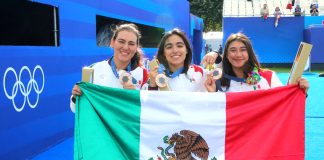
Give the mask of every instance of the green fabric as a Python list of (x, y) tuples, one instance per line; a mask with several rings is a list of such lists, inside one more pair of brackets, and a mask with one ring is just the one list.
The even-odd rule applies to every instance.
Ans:
[(114, 88), (110, 88), (83, 82), (78, 84), (80, 87), (83, 93), (76, 101), (75, 126), (74, 160), (98, 160), (121, 159), (139, 159), (140, 127), (140, 92), (136, 90), (126, 90)]

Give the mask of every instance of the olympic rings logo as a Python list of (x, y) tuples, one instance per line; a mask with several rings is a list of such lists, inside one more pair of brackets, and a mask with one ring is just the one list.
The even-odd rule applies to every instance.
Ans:
[[(28, 105), (32, 108), (34, 108), (38, 105), (39, 96), (42, 92), (44, 88), (45, 79), (44, 77), (44, 73), (42, 67), (38, 64), (34, 69), (32, 75), (30, 70), (27, 66), (23, 66), (20, 71), (19, 74), (19, 78), (14, 68), (11, 67), (7, 68), (4, 74), (3, 80), (4, 92), (8, 99), (12, 100), (12, 103), (14, 107), (17, 112), (21, 112), (24, 108), (27, 100)], [(14, 75), (16, 80), (13, 86), (11, 94), (8, 94), (5, 81), (6, 81), (6, 77), (9, 72), (12, 72)], [(19, 92), (23, 95), (24, 99), (23, 104), (19, 107), (17, 107), (15, 101), (15, 96), (16, 98), (18, 92), (18, 88), (19, 88)], [(41, 74), (43, 79), (41, 88), (39, 88), (39, 84), (36, 82), (35, 77), (35, 73), (38, 69), (39, 70)], [(26, 87), (24, 84), (21, 80), (21, 78), (23, 71), (27, 71), (29, 75), (30, 80), (28, 82)], [(33, 89), (37, 95), (37, 98), (35, 103), (33, 104), (30, 102), (29, 95)]]

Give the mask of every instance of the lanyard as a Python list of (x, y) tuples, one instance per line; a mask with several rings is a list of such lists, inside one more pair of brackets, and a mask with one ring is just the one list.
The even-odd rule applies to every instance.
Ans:
[(168, 77), (173, 78), (177, 77), (177, 76), (183, 72), (184, 67), (180, 67), (180, 68), (175, 71), (175, 72), (171, 74), (169, 70), (166, 70), (166, 73)]
[(158, 72), (159, 74), (163, 74), (164, 70), (166, 70), (165, 66), (162, 64), (157, 65), (160, 66), (158, 68)]
[(166, 75), (170, 78), (174, 78), (176, 77), (183, 72), (184, 67), (181, 67), (173, 73), (171, 74), (169, 70), (167, 70), (163, 64), (159, 64), (158, 71), (159, 74), (163, 74), (164, 71), (166, 71)]
[[(237, 82), (246, 83), (252, 85), (253, 85), (254, 90), (258, 89), (257, 88), (256, 85), (260, 80), (260, 76), (258, 77), (251, 78), (249, 78), (253, 80), (247, 81), (247, 79), (234, 77), (235, 76), (231, 76), (227, 74), (224, 74), (224, 77)], [(218, 82), (219, 87), (220, 86), (220, 82)], [(258, 88), (260, 88), (260, 85), (258, 85)], [(248, 83), (246, 82), (250, 82), (253, 84)], [(226, 88), (226, 92), (228, 89), (229, 88)], [(223, 90), (221, 89), (220, 89), (221, 91)], [(257, 75), (259, 75), (258, 73)], [(257, 83), (254, 83), (255, 82)]]
[[(242, 78), (240, 78), (228, 75), (229, 74), (223, 74), (224, 77), (229, 79), (232, 80), (236, 81), (237, 82), (246, 83), (246, 79)], [(221, 86), (221, 82), (220, 80), (216, 80), (216, 86), (217, 90), (221, 91), (222, 92), (227, 92), (229, 89), (229, 87), (226, 87), (224, 91)]]
[(224, 74), (224, 77), (229, 79), (232, 80), (236, 81), (237, 82), (241, 82), (246, 83), (246, 79), (242, 78), (240, 78), (228, 75), (229, 74)]

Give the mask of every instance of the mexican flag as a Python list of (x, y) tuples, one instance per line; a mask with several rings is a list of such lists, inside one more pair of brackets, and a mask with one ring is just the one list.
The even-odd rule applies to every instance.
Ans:
[(305, 122), (304, 118), (305, 110), (305, 94), (296, 86), (287, 86), (266, 90), (236, 93), (212, 93), (192, 92), (148, 91), (126, 90), (100, 86), (88, 83), (79, 83), (83, 95), (77, 98), (75, 120), (75, 132), (74, 159), (79, 160), (172, 160), (190, 160), (194, 159), (213, 160), (219, 159), (234, 160), (294, 160), (305, 159)]

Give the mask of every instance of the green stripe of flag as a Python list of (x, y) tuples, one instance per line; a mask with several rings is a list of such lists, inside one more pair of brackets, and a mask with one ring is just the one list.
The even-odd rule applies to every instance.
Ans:
[[(88, 83), (78, 83), (83, 93), (84, 94), (77, 99), (75, 121), (82, 124), (82, 126), (75, 126), (75, 147), (74, 158), (75, 160), (84, 159), (98, 160), (111, 159), (134, 159), (134, 157), (139, 157), (140, 129), (140, 114), (141, 110), (140, 103), (140, 92), (135, 90), (123, 90), (105, 87), (101, 87)], [(112, 93), (108, 95), (103, 93)], [(101, 153), (109, 153), (110, 154), (103, 154)], [(84, 117), (80, 117), (81, 114)]]

